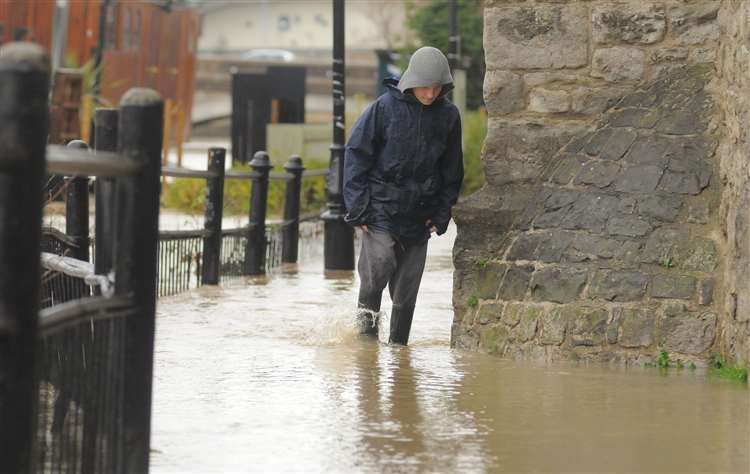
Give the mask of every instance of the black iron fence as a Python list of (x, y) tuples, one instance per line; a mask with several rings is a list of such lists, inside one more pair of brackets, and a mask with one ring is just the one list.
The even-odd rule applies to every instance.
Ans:
[[(272, 173), (268, 155), (259, 151), (251, 162), (252, 171), (231, 171), (224, 173), (226, 149), (214, 147), (208, 151), (208, 166), (206, 171), (169, 167), (162, 168), (161, 176), (172, 178), (202, 179), (206, 181), (206, 194), (203, 229), (170, 231), (159, 231), (157, 279), (158, 296), (168, 296), (206, 284), (218, 284), (220, 281), (249, 275), (259, 275), (283, 263), (295, 263), (298, 258), (301, 189), (303, 178), (326, 177), (328, 169), (306, 171), (299, 156), (293, 155), (284, 166), (285, 172)], [(88, 235), (89, 209), (82, 202), (88, 203), (88, 186), (85, 178), (69, 176), (66, 188), (66, 234), (49, 229), (44, 232), (42, 247), (44, 251), (88, 260), (91, 245), (97, 274), (105, 274), (112, 266), (108, 256), (114, 244), (112, 218), (113, 183), (111, 178), (99, 176), (96, 182), (96, 210), (95, 237), (91, 240)], [(224, 202), (224, 184), (226, 179), (251, 181), (249, 224), (244, 228), (222, 229)], [(116, 128), (117, 109), (103, 109), (96, 112), (97, 153), (105, 153), (115, 149), (116, 135), (110, 132)], [(284, 212), (281, 223), (268, 224), (266, 217), (268, 190), (271, 181), (285, 181)], [(79, 150), (88, 150), (85, 143), (76, 140), (68, 146)], [(61, 276), (50, 281), (59, 287), (68, 280)]]
[[(0, 104), (0, 127), (4, 132), (0, 147), (0, 380), (0, 472), (67, 472), (75, 473), (148, 472), (156, 286), (161, 140), (163, 102), (156, 92), (145, 89), (131, 90), (122, 98), (118, 121), (118, 153), (90, 153), (86, 150), (47, 146), (49, 69), (43, 49), (28, 43), (11, 43), (0, 47), (0, 90), (7, 92)], [(87, 195), (84, 201), (69, 200), (68, 212), (79, 218), (65, 238), (48, 231), (43, 242), (41, 227), (41, 192), (45, 177), (46, 173), (78, 177), (83, 184), (93, 175), (108, 181), (111, 188), (102, 196), (100, 213), (109, 225), (109, 238), (96, 237), (96, 253), (102, 257), (95, 267), (87, 263), (89, 249), (87, 223)], [(88, 186), (71, 186), (77, 193)]]

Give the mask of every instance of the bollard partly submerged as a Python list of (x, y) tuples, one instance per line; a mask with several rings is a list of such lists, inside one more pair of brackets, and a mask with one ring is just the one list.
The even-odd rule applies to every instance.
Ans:
[(299, 222), (300, 224), (300, 201), (302, 181), (302, 175), (305, 169), (300, 155), (292, 155), (284, 166), (284, 169), (292, 176), (286, 185), (284, 205), (284, 213), (282, 227), (282, 263), (296, 263), (298, 258)]
[(250, 217), (245, 258), (245, 274), (250, 275), (260, 275), (265, 274), (266, 232), (265, 226), (269, 183), (269, 174), (272, 167), (267, 153), (263, 151), (257, 151), (250, 164), (253, 169)]
[(203, 239), (202, 271), (201, 284), (218, 285), (220, 278), (220, 262), (222, 239), (223, 202), (226, 148), (210, 148), (208, 154), (208, 170), (217, 174), (207, 179), (205, 208), (204, 215), (204, 228), (209, 234)]

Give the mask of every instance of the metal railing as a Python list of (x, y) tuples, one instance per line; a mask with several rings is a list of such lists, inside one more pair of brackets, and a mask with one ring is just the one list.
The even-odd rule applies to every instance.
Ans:
[[(162, 168), (161, 177), (206, 180), (206, 195), (203, 230), (159, 231), (157, 279), (158, 296), (169, 296), (206, 284), (217, 284), (222, 280), (248, 275), (259, 275), (283, 263), (297, 262), (302, 186), (303, 178), (326, 177), (328, 169), (306, 171), (299, 156), (293, 155), (284, 166), (285, 172), (272, 172), (269, 157), (265, 152), (258, 152), (250, 163), (252, 171), (231, 170), (225, 173), (225, 148), (211, 148), (208, 152), (208, 166), (206, 171), (171, 167)], [(100, 173), (96, 181), (96, 236), (91, 240), (88, 235), (89, 197), (88, 175), (102, 171), (100, 165), (82, 158), (81, 151), (89, 148), (83, 141), (73, 141), (67, 147), (50, 147), (49, 170), (69, 177), (66, 186), (66, 233), (46, 231), (43, 250), (89, 261), (88, 247), (92, 245), (97, 274), (106, 274), (112, 267), (111, 255), (114, 247), (113, 222), (114, 184), (112, 178)], [(241, 228), (222, 229), (224, 186), (226, 179), (251, 181), (249, 225)], [(120, 161), (113, 151), (116, 147), (117, 110), (97, 110), (96, 137), (96, 154), (102, 163), (111, 164), (110, 171), (132, 172), (132, 164)], [(266, 221), (267, 197), (271, 181), (283, 181), (285, 185), (283, 221), (269, 225)], [(58, 286), (58, 294), (62, 283), (68, 286), (76, 286), (62, 277), (49, 280)]]
[[(270, 161), (266, 152), (258, 152), (250, 163), (252, 171), (224, 170), (226, 150), (222, 148), (211, 148), (208, 153), (208, 169), (204, 171), (167, 167), (162, 170), (162, 176), (175, 178), (206, 179), (206, 202), (204, 214), (204, 230), (161, 231), (159, 235), (159, 296), (171, 295), (205, 284), (218, 284), (220, 280), (227, 280), (249, 275), (259, 275), (283, 263), (295, 263), (298, 258), (301, 189), (303, 178), (327, 176), (328, 169), (306, 171), (299, 156), (293, 155), (284, 167), (285, 173), (271, 173)], [(252, 181), (249, 222), (247, 226), (230, 229), (222, 229), (224, 184), (227, 179)], [(283, 221), (278, 224), (267, 224), (266, 219), (268, 189), (271, 181), (282, 181), (286, 183)]]
[[(47, 146), (49, 70), (43, 49), (29, 43), (10, 43), (0, 47), (0, 89), (15, 91), (0, 102), (0, 127), (6, 132), (0, 144), (0, 281), (0, 472), (124, 473), (148, 471), (154, 333), (155, 321), (160, 159), (163, 102), (156, 92), (144, 89), (131, 90), (122, 98), (115, 138), (120, 144), (118, 155), (92, 155), (86, 150)], [(41, 191), (46, 173), (80, 177), (83, 184), (94, 174), (110, 185), (108, 191), (97, 198), (108, 238), (101, 238), (97, 227), (96, 266), (88, 265), (88, 230), (66, 227), (69, 239), (47, 238), (43, 245), (54, 254), (41, 254)], [(82, 202), (74, 197), (67, 207), (88, 208), (88, 197)], [(74, 212), (78, 225), (89, 220), (82, 210)], [(114, 268), (114, 288), (109, 275)]]

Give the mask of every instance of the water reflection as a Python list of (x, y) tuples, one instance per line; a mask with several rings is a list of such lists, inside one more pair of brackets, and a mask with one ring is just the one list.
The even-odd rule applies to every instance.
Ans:
[[(748, 473), (748, 389), (686, 370), (662, 376), (654, 369), (607, 369), (597, 366), (519, 364), (483, 355), (450, 350), (451, 292), (450, 242), (437, 241), (432, 244), (409, 347), (392, 346), (358, 335), (353, 313), (358, 281), (352, 272), (332, 278), (322, 276), (322, 257), (301, 261), (294, 271), (283, 271), (230, 288), (206, 288), (160, 301), (156, 348), (152, 472), (735, 472)], [(385, 329), (390, 303), (386, 294), (383, 305)]]

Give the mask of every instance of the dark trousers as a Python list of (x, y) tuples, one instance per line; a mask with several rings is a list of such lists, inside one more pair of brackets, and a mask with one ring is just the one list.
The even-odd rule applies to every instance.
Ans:
[(407, 345), (417, 296), (425, 264), (427, 247), (427, 242), (406, 246), (386, 232), (371, 229), (362, 235), (362, 245), (358, 265), (358, 271), (360, 278), (360, 286), (358, 302), (358, 315), (362, 332), (377, 335), (377, 313), (380, 309), (383, 290), (387, 284), (393, 302), (390, 325), (390, 342)]

